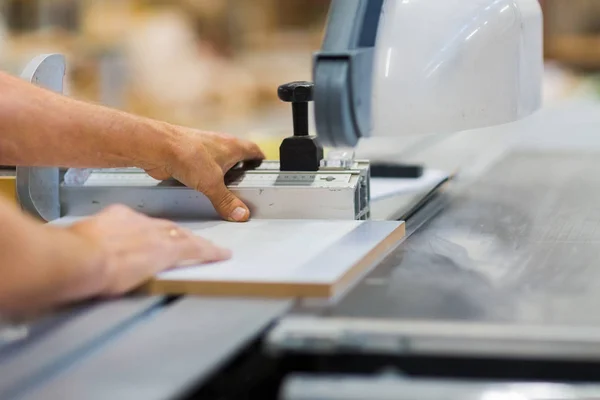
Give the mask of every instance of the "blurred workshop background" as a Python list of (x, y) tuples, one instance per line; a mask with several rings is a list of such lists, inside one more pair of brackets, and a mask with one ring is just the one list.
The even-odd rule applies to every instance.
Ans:
[[(67, 93), (77, 98), (100, 103), (135, 113), (184, 125), (245, 135), (257, 141), (264, 137), (285, 136), (290, 130), (289, 107), (276, 98), (276, 86), (291, 80), (310, 79), (311, 53), (319, 48), (329, 0), (0, 0), (3, 18), (0, 28), (0, 67), (16, 75), (31, 57), (44, 52), (60, 52), (68, 57)], [(540, 0), (544, 9), (547, 68), (545, 98), (549, 102), (575, 96), (600, 96), (600, 0)]]

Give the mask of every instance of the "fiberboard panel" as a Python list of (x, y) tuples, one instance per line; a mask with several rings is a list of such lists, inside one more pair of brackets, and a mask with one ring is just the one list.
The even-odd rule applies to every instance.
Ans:
[(252, 220), (246, 223), (238, 224), (221, 221), (189, 222), (180, 224), (195, 233), (232, 250), (233, 257), (229, 260), (208, 265), (188, 267), (163, 272), (142, 288), (150, 293), (173, 294), (188, 294), (222, 296), (302, 297), (326, 298), (333, 297), (346, 289), (374, 266), (401, 242), (405, 234), (404, 222), (388, 221), (274, 220)]

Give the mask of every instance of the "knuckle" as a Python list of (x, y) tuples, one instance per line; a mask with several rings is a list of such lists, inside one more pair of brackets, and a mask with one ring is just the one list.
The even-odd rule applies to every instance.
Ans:
[(254, 153), (260, 153), (262, 152), (260, 148), (257, 144), (251, 143), (249, 146), (250, 151)]
[(128, 207), (122, 204), (112, 204), (107, 207), (106, 207), (105, 211), (109, 213), (120, 214), (120, 215), (132, 213), (133, 211)]
[(213, 192), (212, 187), (213, 186), (204, 179), (202, 179), (195, 182), (193, 187), (195, 191), (206, 194), (207, 196), (211, 196), (212, 192)]
[(220, 190), (220, 186), (224, 184), (222, 176), (216, 173), (211, 173), (213, 174), (208, 175), (197, 181), (194, 187), (196, 191), (203, 193), (210, 197), (217, 196)]
[(227, 194), (218, 199), (217, 202), (218, 207), (222, 208), (226, 208), (232, 206), (236, 199), (233, 195), (229, 194)]
[(227, 135), (223, 134), (221, 137), (223, 144), (228, 145), (239, 145), (241, 140), (236, 137), (231, 135)]
[(196, 163), (198, 158), (203, 158), (211, 154), (208, 146), (204, 143), (198, 140), (192, 148), (187, 149), (185, 156), (182, 160), (192, 163)]

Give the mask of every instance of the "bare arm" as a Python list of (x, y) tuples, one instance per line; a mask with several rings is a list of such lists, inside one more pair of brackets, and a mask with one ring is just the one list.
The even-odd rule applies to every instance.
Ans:
[[(262, 152), (252, 143), (221, 134), (180, 127), (77, 101), (48, 91), (0, 72), (0, 164), (13, 165), (83, 167), (140, 167), (159, 180), (172, 177), (206, 194), (222, 217), (235, 221), (246, 221), (249, 216), (248, 208), (225, 187), (223, 175), (239, 161), (264, 158)], [(0, 201), (0, 314), (41, 309), (84, 298), (125, 293), (159, 272), (183, 262), (203, 263), (228, 258), (230, 253), (176, 226), (173, 222), (150, 218), (123, 207), (115, 206), (70, 227), (44, 225), (24, 215), (5, 200)]]
[(48, 226), (42, 226), (30, 218), (25, 216), (15, 207), (0, 197), (0, 218), (3, 222), (0, 231), (0, 311), (12, 311), (29, 310), (41, 305), (73, 300), (74, 298), (85, 297), (99, 291), (105, 280), (98, 251), (94, 251), (88, 242), (62, 229)]
[(247, 207), (227, 190), (223, 181), (223, 174), (240, 161), (265, 158), (257, 146), (252, 143), (225, 135), (195, 130), (136, 116), (108, 108), (78, 101), (35, 86), (0, 71), (0, 165), (84, 167), (140, 167), (158, 179), (165, 179), (171, 176), (207, 195), (223, 218), (236, 221), (245, 221), (250, 216)]
[(95, 216), (69, 227), (43, 225), (21, 213), (18, 209), (4, 199), (0, 198), (0, 281), (0, 314), (18, 315), (24, 313), (46, 310), (72, 301), (99, 296), (111, 296), (126, 293), (162, 270), (190, 261), (201, 263), (225, 259), (231, 256), (229, 251), (222, 249), (168, 221), (152, 219), (120, 206), (114, 206)]
[(168, 124), (139, 117), (107, 108), (78, 101), (32, 85), (22, 80), (0, 72), (0, 132), (0, 162), (6, 165), (83, 167), (126, 167), (133, 166), (143, 168), (153, 167), (156, 160), (166, 160), (172, 158), (176, 149), (175, 145), (179, 131)]

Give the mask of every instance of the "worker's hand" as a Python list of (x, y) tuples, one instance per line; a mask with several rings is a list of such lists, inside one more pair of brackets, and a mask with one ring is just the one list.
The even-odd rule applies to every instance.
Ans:
[(124, 206), (111, 206), (95, 216), (72, 225), (68, 229), (91, 244), (93, 254), (100, 253), (101, 267), (106, 280), (100, 295), (110, 296), (123, 294), (135, 288), (161, 271), (182, 265), (208, 263), (227, 259), (231, 256), (229, 251), (221, 248), (204, 239), (196, 236), (191, 232), (181, 228), (171, 221), (155, 219), (137, 213)]
[(174, 143), (173, 158), (155, 167), (147, 168), (146, 172), (155, 179), (164, 180), (172, 177), (189, 187), (193, 188), (206, 195), (222, 218), (235, 222), (246, 222), (250, 215), (248, 207), (228, 190), (224, 181), (224, 174), (241, 161), (263, 160), (265, 156), (257, 145), (249, 141), (236, 138), (232, 136), (217, 133), (200, 131), (184, 128), (176, 128), (179, 130)]

